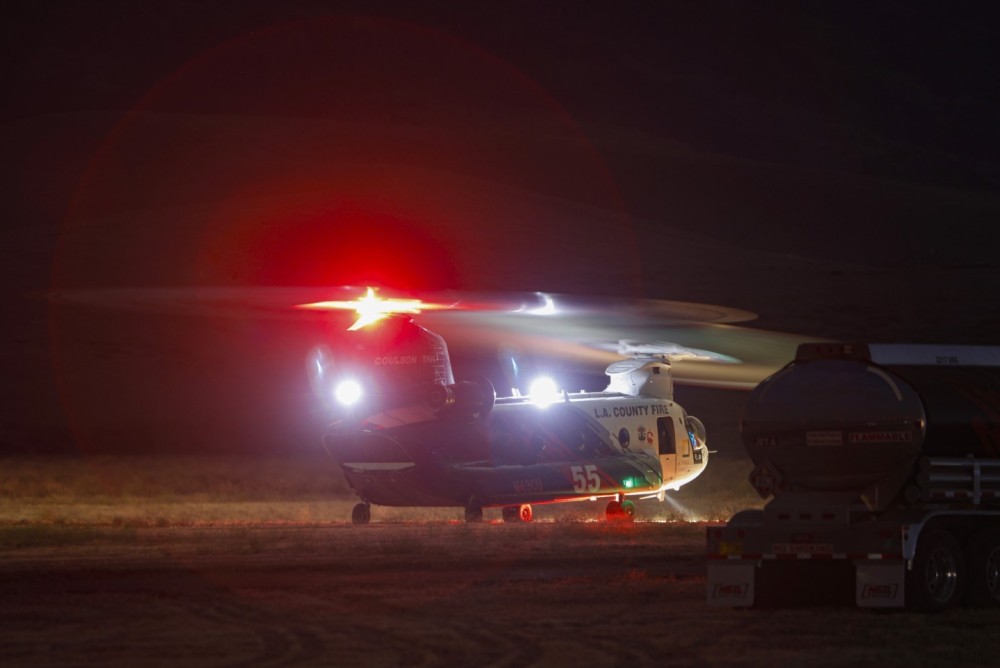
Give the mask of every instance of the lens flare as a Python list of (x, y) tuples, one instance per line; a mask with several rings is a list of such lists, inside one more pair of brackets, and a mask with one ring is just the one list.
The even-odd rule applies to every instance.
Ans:
[(548, 377), (540, 377), (531, 384), (529, 392), (529, 396), (532, 403), (544, 407), (552, 404), (559, 400), (560, 392), (558, 387), (554, 380)]
[(425, 310), (448, 308), (444, 305), (425, 303), (418, 299), (385, 299), (378, 296), (374, 288), (368, 287), (365, 295), (356, 300), (350, 301), (322, 301), (297, 305), (297, 308), (311, 310), (353, 310), (358, 316), (357, 320), (349, 327), (347, 331), (355, 331), (391, 315), (398, 314), (418, 314)]
[(347, 406), (351, 406), (355, 404), (361, 399), (363, 392), (361, 384), (354, 380), (350, 379), (339, 382), (335, 388), (334, 395), (337, 401), (342, 405)]

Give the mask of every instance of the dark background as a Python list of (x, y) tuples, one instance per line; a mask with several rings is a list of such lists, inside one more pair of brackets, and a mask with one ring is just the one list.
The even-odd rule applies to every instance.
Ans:
[[(817, 338), (994, 344), (1000, 319), (996, 254), (1000, 180), (996, 32), (998, 12), (988, 3), (593, 3), (47, 2), (10, 5), (2, 29), (5, 94), (0, 104), (5, 241), (0, 262), (5, 307), (3, 452), (231, 450), (295, 452), (312, 446), (318, 419), (301, 373), (303, 351), (323, 330), (266, 319), (180, 318), (49, 304), (48, 291), (99, 287), (332, 285), (373, 283), (405, 290), (538, 290), (718, 303), (759, 313), (758, 326)], [(692, 391), (691, 400), (733, 422), (739, 397)]]

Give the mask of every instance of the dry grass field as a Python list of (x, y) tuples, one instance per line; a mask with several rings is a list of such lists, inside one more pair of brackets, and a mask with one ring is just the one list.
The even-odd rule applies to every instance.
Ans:
[(940, 615), (879, 614), (853, 609), (742, 611), (709, 608), (705, 601), (704, 527), (742, 503), (759, 503), (732, 484), (745, 473), (745, 462), (718, 457), (704, 477), (675, 496), (676, 506), (642, 503), (639, 522), (626, 527), (597, 521), (596, 503), (539, 508), (538, 521), (528, 525), (501, 523), (494, 510), (480, 526), (459, 522), (457, 510), (376, 509), (372, 525), (357, 528), (345, 521), (353, 500), (336, 477), (318, 461), (217, 457), (105, 458), (90, 459), (4, 459), (0, 501), (0, 666), (220, 666), (354, 665), (611, 666), (630, 665), (723, 666), (811, 665), (816, 666), (990, 666), (1000, 648), (1000, 612), (962, 611)]
[[(116, 456), (50, 458), (34, 457), (0, 459), (0, 526), (128, 527), (132, 528), (284, 525), (334, 523), (348, 521), (355, 498), (331, 460), (323, 454), (305, 457), (185, 456), (130, 457)], [(746, 459), (715, 458), (704, 475), (662, 504), (654, 500), (639, 501), (640, 517), (652, 521), (723, 521), (739, 509), (761, 503), (744, 482), (750, 466)], [(457, 521), (464, 516), (461, 508), (376, 508), (372, 511), (374, 522)], [(602, 516), (604, 504), (587, 502), (537, 507), (538, 521), (586, 521)], [(501, 518), (499, 509), (486, 510), (486, 520)]]

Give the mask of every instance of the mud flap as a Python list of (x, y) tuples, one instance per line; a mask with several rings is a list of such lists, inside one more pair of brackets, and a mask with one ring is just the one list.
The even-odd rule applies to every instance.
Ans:
[(856, 603), (859, 607), (874, 608), (899, 608), (904, 606), (905, 602), (904, 584), (906, 571), (905, 562), (901, 561), (872, 561), (856, 562)]
[(709, 562), (707, 576), (707, 596), (709, 605), (729, 607), (751, 607), (754, 603), (754, 582), (756, 567), (756, 563), (752, 561), (731, 561), (722, 560)]

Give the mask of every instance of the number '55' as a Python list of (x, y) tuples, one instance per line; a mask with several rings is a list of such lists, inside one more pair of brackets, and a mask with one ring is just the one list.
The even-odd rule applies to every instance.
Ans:
[(574, 485), (574, 492), (578, 493), (589, 492), (597, 492), (600, 488), (600, 478), (596, 466), (592, 464), (582, 466), (572, 466), (570, 469)]

